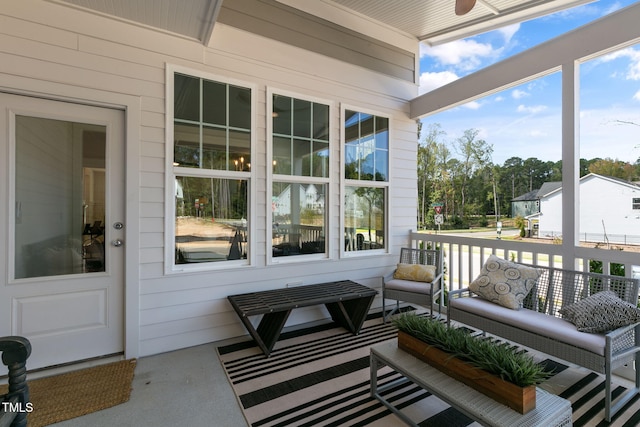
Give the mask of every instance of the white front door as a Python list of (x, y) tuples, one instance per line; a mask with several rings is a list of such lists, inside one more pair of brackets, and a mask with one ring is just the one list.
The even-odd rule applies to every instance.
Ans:
[(11, 335), (26, 336), (32, 343), (32, 353), (27, 362), (28, 370), (124, 352), (124, 319), (123, 302), (124, 280), (124, 111), (0, 93), (0, 336)]

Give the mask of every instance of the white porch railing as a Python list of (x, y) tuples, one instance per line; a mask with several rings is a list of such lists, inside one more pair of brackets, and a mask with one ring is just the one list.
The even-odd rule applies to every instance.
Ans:
[(611, 270), (611, 263), (625, 265), (625, 275), (629, 277), (640, 277), (640, 253), (636, 252), (579, 247), (570, 247), (565, 244), (554, 244), (541, 239), (541, 243), (534, 243), (496, 239), (416, 232), (411, 232), (411, 244), (413, 248), (442, 247), (447, 290), (453, 290), (466, 287), (479, 273), (486, 259), (492, 254), (510, 260), (523, 263), (589, 271), (589, 260), (596, 260), (602, 262), (603, 269), (602, 273), (609, 274)]

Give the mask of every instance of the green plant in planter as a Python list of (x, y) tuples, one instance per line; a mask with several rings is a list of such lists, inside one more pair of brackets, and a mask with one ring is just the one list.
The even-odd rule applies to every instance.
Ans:
[(507, 343), (498, 343), (488, 339), (475, 338), (463, 330), (449, 327), (439, 321), (426, 317), (422, 317), (412, 313), (407, 313), (395, 318), (393, 322), (398, 329), (434, 347), (451, 354), (456, 357), (518, 386), (523, 387), (538, 384), (549, 378), (551, 373), (535, 362), (531, 356)]

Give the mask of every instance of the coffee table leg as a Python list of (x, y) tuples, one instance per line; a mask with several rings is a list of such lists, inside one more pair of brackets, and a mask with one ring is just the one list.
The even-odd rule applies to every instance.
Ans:
[[(371, 396), (380, 402), (408, 425), (418, 427), (416, 423), (398, 409), (381, 395), (378, 388), (377, 379), (378, 369), (386, 365), (384, 361), (378, 358), (375, 353), (370, 352), (370, 372)], [(407, 378), (403, 378), (384, 385), (381, 388), (383, 392), (393, 387), (397, 384), (408, 382)]]

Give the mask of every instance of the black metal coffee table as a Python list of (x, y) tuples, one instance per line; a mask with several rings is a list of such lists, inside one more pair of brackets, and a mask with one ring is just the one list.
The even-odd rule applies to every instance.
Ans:
[[(277, 341), (289, 315), (293, 309), (303, 307), (324, 304), (327, 308), (333, 320), (354, 334), (358, 334), (367, 315), (377, 291), (368, 287), (349, 280), (340, 281), (242, 294), (228, 296), (228, 299), (248, 331), (268, 358)], [(249, 318), (255, 315), (264, 315), (256, 329)]]

